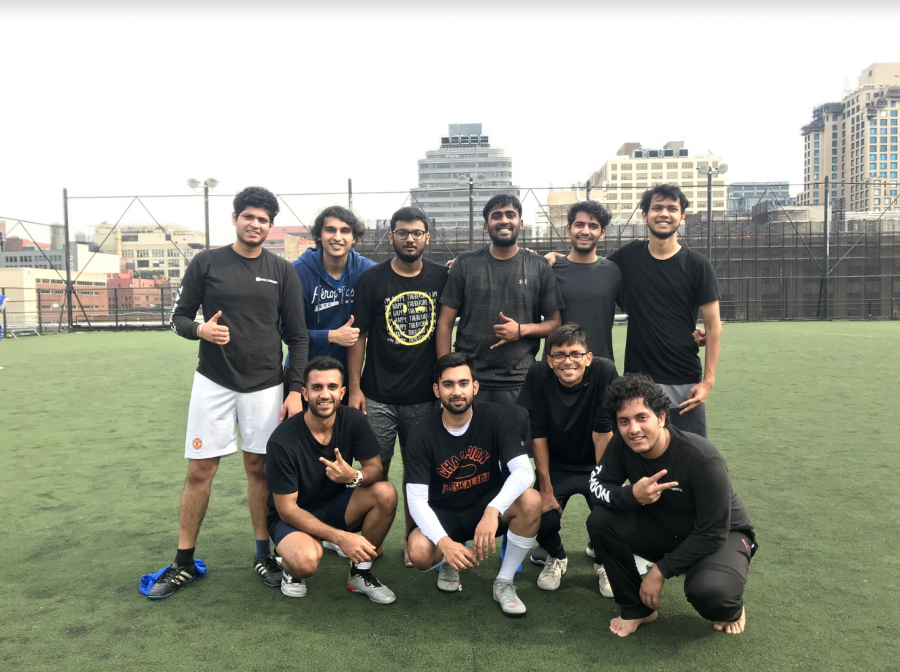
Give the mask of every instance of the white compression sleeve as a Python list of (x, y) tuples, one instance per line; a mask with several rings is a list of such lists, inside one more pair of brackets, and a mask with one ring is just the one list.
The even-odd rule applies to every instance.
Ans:
[(506, 480), (500, 491), (489, 505), (497, 509), (501, 516), (533, 483), (534, 475), (528, 455), (520, 455), (510, 460), (506, 465), (510, 471), (510, 475)]
[(436, 545), (440, 539), (447, 535), (435, 513), (428, 504), (428, 496), (429, 486), (425, 484), (409, 483), (406, 486), (406, 494), (407, 502), (411, 516), (424, 535)]

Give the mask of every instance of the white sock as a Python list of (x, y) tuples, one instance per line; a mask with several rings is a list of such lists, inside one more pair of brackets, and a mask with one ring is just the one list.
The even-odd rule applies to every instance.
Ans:
[(536, 537), (526, 538), (509, 531), (507, 534), (507, 544), (505, 556), (502, 562), (500, 571), (495, 580), (508, 581), (513, 581), (516, 571), (534, 544)]
[(367, 570), (371, 569), (372, 564), (373, 563), (370, 561), (365, 562), (352, 565), (357, 569), (360, 570)]

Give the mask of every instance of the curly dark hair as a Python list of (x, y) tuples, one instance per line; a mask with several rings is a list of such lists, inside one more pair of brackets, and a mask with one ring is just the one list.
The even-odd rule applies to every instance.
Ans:
[(499, 207), (503, 207), (511, 205), (516, 209), (520, 218), (521, 218), (523, 210), (520, 200), (514, 195), (506, 194), (497, 194), (488, 200), (483, 209), (483, 220), (487, 222), (491, 211)]
[(468, 353), (462, 352), (451, 352), (439, 358), (436, 363), (434, 370), (434, 378), (436, 383), (439, 383), (441, 376), (446, 369), (462, 366), (468, 366), (472, 374), (473, 381), (476, 379), (476, 370), (474, 360)]
[(233, 211), (235, 215), (239, 215), (248, 207), (254, 207), (264, 209), (269, 216), (270, 222), (273, 223), (275, 218), (280, 210), (277, 199), (273, 193), (263, 187), (252, 186), (244, 189), (235, 196), (233, 203)]
[(340, 372), (343, 380), (344, 378), (344, 368), (340, 361), (334, 358), (327, 356), (320, 356), (314, 358), (308, 362), (304, 370), (303, 382), (306, 386), (311, 371), (327, 371), (336, 370)]
[(599, 223), (602, 229), (606, 229), (611, 219), (611, 214), (600, 202), (593, 200), (585, 200), (573, 204), (569, 209), (567, 215), (568, 224), (570, 227), (579, 212), (585, 212)]
[(615, 380), (607, 387), (602, 400), (603, 410), (612, 421), (615, 426), (617, 414), (624, 406), (626, 402), (635, 399), (643, 399), (645, 405), (658, 417), (665, 413), (666, 417), (666, 425), (670, 424), (668, 416), (671, 405), (670, 399), (652, 379), (645, 374), (633, 373), (623, 375)]
[(341, 206), (334, 205), (324, 209), (315, 219), (312, 232), (318, 249), (322, 247), (321, 237), (326, 217), (332, 217), (338, 219), (351, 227), (354, 243), (360, 239), (365, 233), (365, 225), (353, 212)]
[(682, 213), (686, 212), (690, 205), (690, 202), (679, 187), (671, 184), (658, 184), (652, 188), (645, 191), (642, 195), (640, 203), (640, 208), (644, 214), (648, 213), (652, 199), (656, 196), (666, 199), (678, 200), (680, 204)]

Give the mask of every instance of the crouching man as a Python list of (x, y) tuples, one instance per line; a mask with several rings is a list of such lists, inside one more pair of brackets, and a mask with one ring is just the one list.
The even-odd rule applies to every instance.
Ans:
[[(618, 430), (591, 476), (590, 486), (595, 505), (586, 525), (596, 553), (604, 566), (621, 615), (610, 622), (611, 631), (623, 638), (657, 618), (660, 594), (666, 579), (685, 574), (684, 589), (686, 597), (701, 616), (714, 622), (714, 629), (734, 635), (744, 631), (746, 619), (742, 596), (751, 559), (757, 548), (753, 527), (739, 497), (733, 490), (723, 457), (709, 441), (668, 424), (669, 399), (646, 374), (627, 374), (608, 385), (602, 404)], [(642, 580), (634, 563), (635, 553), (656, 563)]]
[[(508, 413), (499, 404), (487, 403), (472, 406), (478, 387), (473, 360), (467, 353), (444, 354), (436, 363), (434, 390), (444, 409), (424, 419), (410, 431), (406, 453), (406, 491), (409, 508), (414, 524), (408, 534), (409, 556), (414, 566), (423, 572), (442, 562), (437, 587), (446, 593), (460, 590), (459, 571), (474, 567), (496, 550), (496, 538), (508, 532), (506, 553), (493, 586), (493, 597), (506, 615), (523, 616), (527, 609), (517, 595), (513, 581), (517, 569), (534, 543), (541, 517), (541, 496), (531, 487), (533, 472), (526, 447)], [(501, 475), (501, 460), (511, 473), (504, 481)], [(474, 541), (471, 550), (465, 545), (468, 540)]]
[[(346, 390), (343, 384), (343, 366), (332, 357), (317, 357), (307, 364), (302, 392), (308, 408), (283, 422), (272, 434), (267, 445), (267, 480), (269, 492), (267, 526), (282, 561), (282, 593), (289, 597), (303, 597), (307, 594), (306, 579), (315, 573), (323, 554), (322, 540), (335, 544), (351, 561), (347, 588), (379, 604), (391, 604), (396, 596), (371, 573), (371, 566), (395, 516), (398, 495), (391, 484), (381, 480), (382, 470), (379, 445), (363, 413), (340, 405)], [(360, 461), (361, 471), (352, 467), (354, 459)]]

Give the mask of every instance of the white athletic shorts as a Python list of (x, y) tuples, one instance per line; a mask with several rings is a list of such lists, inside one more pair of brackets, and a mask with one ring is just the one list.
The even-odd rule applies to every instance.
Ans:
[(238, 449), (237, 428), (240, 425), (241, 449), (246, 452), (265, 454), (268, 439), (278, 425), (283, 399), (283, 385), (279, 384), (268, 389), (246, 393), (232, 391), (195, 372), (189, 407), (185, 449), (185, 457), (189, 459), (201, 459), (233, 455)]

